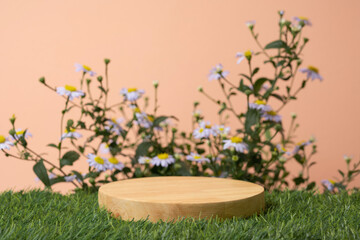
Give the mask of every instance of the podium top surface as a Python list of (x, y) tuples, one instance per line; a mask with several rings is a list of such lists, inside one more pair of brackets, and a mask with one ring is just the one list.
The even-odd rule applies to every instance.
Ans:
[(215, 203), (236, 201), (253, 197), (263, 193), (264, 189), (262, 186), (252, 183), (244, 181), (220, 178), (204, 177), (149, 177), (147, 178), (141, 178), (118, 181), (103, 185), (99, 190), (99, 193), (118, 199), (140, 202), (146, 202), (174, 204), (180, 203), (185, 204), (192, 204)]

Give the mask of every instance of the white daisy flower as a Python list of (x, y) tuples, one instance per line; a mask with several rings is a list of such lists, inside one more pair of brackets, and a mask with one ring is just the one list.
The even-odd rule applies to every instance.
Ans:
[(87, 157), (88, 157), (87, 162), (88, 162), (90, 167), (94, 167), (98, 171), (104, 171), (108, 169), (108, 160), (97, 155), (93, 154), (88, 154)]
[(311, 26), (312, 26), (312, 25), (309, 19), (308, 18), (299, 16), (299, 18), (297, 15), (296, 17), (292, 18), (300, 24)]
[(10, 146), (11, 146), (15, 145), (10, 141), (8, 141), (8, 139), (2, 135), (0, 135), (0, 150), (1, 150), (5, 149), (10, 150)]
[(121, 94), (124, 96), (125, 100), (130, 100), (128, 101), (133, 102), (140, 98), (145, 92), (144, 90), (139, 90), (136, 88), (124, 88), (120, 91), (120, 95)]
[(85, 73), (89, 73), (90, 76), (95, 76), (96, 74), (97, 73), (93, 72), (91, 68), (85, 65), (83, 65), (76, 63), (75, 65), (76, 69), (76, 73), (77, 72), (81, 71)]
[(276, 148), (279, 152), (280, 153), (284, 153), (288, 155), (292, 154), (291, 153), (287, 151), (283, 145), (282, 144), (278, 144), (277, 143)]
[(147, 164), (151, 163), (152, 159), (152, 158), (144, 156), (141, 156), (138, 160), (139, 164)]
[(159, 154), (155, 157), (152, 159), (151, 163), (156, 166), (168, 167), (171, 164), (175, 162), (175, 160), (172, 155), (170, 155), (166, 153), (162, 153), (160, 154)]
[(199, 128), (195, 129), (193, 133), (194, 138), (198, 139), (205, 138), (209, 138), (211, 134), (216, 136), (216, 133), (208, 120), (206, 123), (205, 121), (201, 121), (199, 124)]
[(99, 151), (103, 154), (108, 154), (110, 151), (109, 145), (106, 143), (101, 143), (99, 149)]
[(217, 65), (211, 69), (209, 74), (208, 76), (208, 80), (210, 81), (214, 80), (218, 80), (222, 77), (226, 77), (229, 73), (229, 71), (223, 71), (223, 67), (222, 64), (219, 64)]
[(109, 121), (107, 121), (109, 125), (110, 126), (105, 126), (104, 129), (105, 129), (116, 134), (116, 135), (120, 135), (123, 130), (123, 129), (120, 124), (125, 120), (122, 118), (117, 118), (119, 119), (113, 118), (110, 119), (107, 120)]
[(77, 139), (82, 137), (82, 134), (81, 134), (75, 131), (77, 130), (75, 129), (72, 128), (72, 130), (71, 128), (69, 132), (66, 128), (63, 134), (62, 135), (60, 140), (62, 140), (66, 138), (73, 138)]
[(332, 180), (330, 180), (324, 179), (326, 180), (322, 180), (321, 182), (329, 191), (333, 191), (334, 190), (334, 186), (336, 182)]
[(190, 161), (193, 161), (199, 163), (206, 162), (210, 162), (210, 160), (209, 159), (202, 156), (196, 153), (191, 153), (191, 154), (186, 156), (186, 159)]
[(215, 125), (213, 128), (217, 135), (218, 134), (222, 136), (225, 136), (229, 134), (230, 130), (230, 127), (226, 127), (223, 125)]
[(56, 88), (56, 92), (60, 95), (64, 95), (70, 98), (69, 99), (69, 100), (73, 100), (75, 98), (80, 97), (85, 95), (85, 93), (83, 91), (79, 90), (77, 90), (77, 88), (73, 86), (67, 85), (64, 86), (66, 87), (58, 87)]
[(252, 20), (245, 22), (246, 26), (251, 29), (253, 28), (256, 23), (256, 21), (255, 20)]
[(275, 111), (271, 110), (272, 111), (267, 111), (263, 113), (262, 117), (265, 119), (263, 120), (276, 122), (281, 122), (282, 118), (282, 116), (281, 115), (277, 115), (277, 113)]
[(122, 162), (118, 161), (118, 159), (114, 157), (110, 157), (108, 160), (108, 169), (111, 170), (115, 168), (116, 169), (120, 170), (120, 171), (124, 168), (124, 164)]
[(254, 51), (248, 50), (244, 52), (240, 52), (236, 53), (236, 58), (238, 58), (237, 63), (238, 64), (240, 63), (246, 58), (250, 60), (252, 56), (253, 52)]
[(307, 74), (307, 78), (311, 78), (312, 80), (319, 79), (321, 81), (323, 80), (322, 76), (319, 73), (319, 69), (311, 65), (306, 68), (299, 69), (300, 72), (305, 73)]
[(248, 147), (246, 143), (244, 143), (242, 138), (235, 136), (234, 137), (230, 137), (232, 138), (228, 140), (223, 140), (224, 144), (224, 149), (234, 148), (236, 152), (245, 152), (243, 151), (248, 150)]
[[(25, 130), (20, 129), (16, 129), (15, 138), (12, 136), (10, 136), (10, 139), (13, 140), (19, 139), (20, 137), (24, 136), (25, 139), (33, 136), (32, 135), (30, 132), (26, 131), (26, 134), (25, 131)], [(25, 133), (25, 137), (24, 134), (24, 132)]]
[(262, 111), (270, 111), (272, 110), (271, 106), (267, 105), (265, 101), (263, 100), (257, 100), (253, 103), (250, 103), (248, 108), (255, 109)]
[(75, 180), (76, 179), (76, 175), (74, 174), (70, 174), (72, 175), (66, 176), (64, 177), (66, 182), (71, 182)]
[(141, 126), (145, 128), (150, 128), (153, 124), (154, 119), (153, 117), (148, 115), (144, 112), (140, 113), (136, 112), (135, 115), (137, 119), (136, 121), (135, 119), (135, 123), (136, 123)]
[(299, 142), (295, 145), (294, 151), (293, 149), (293, 154), (294, 154), (298, 153), (302, 146), (303, 147), (311, 144), (311, 143), (310, 141), (306, 141), (304, 140)]

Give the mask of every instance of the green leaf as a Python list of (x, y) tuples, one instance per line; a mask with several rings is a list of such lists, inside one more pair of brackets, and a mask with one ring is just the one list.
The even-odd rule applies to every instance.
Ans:
[(259, 70), (258, 66), (257, 68), (254, 69), (252, 73), (252, 76), (254, 76)]
[(245, 122), (245, 128), (246, 132), (252, 132), (251, 127), (260, 121), (260, 112), (258, 110), (254, 109), (249, 109), (245, 116), (246, 117)]
[(338, 171), (342, 177), (344, 177), (344, 173), (340, 170), (338, 170)]
[(311, 183), (307, 185), (306, 190), (309, 191), (307, 190), (312, 190), (316, 185), (316, 183), (315, 182), (311, 182)]
[(160, 123), (164, 121), (169, 117), (166, 116), (161, 116), (157, 117), (154, 121), (153, 124), (154, 128), (155, 126), (159, 126)]
[(72, 127), (74, 122), (72, 121), (74, 120), (70, 119), (67, 121), (67, 126), (68, 128)]
[(51, 143), (46, 146), (53, 147), (59, 149), (58, 145)]
[(254, 84), (254, 93), (256, 94), (260, 91), (261, 87), (268, 79), (266, 78), (259, 78), (259, 80), (258, 78)]
[(287, 44), (283, 41), (281, 40), (278, 40), (274, 41), (270, 43), (265, 46), (265, 49), (274, 49), (287, 48)]
[(33, 167), (33, 171), (42, 182), (45, 186), (49, 187), (51, 186), (49, 177), (48, 176), (47, 171), (45, 167), (42, 159), (36, 163)]
[(151, 142), (141, 142), (143, 143), (139, 144), (136, 150), (135, 158), (138, 159), (138, 157), (143, 156), (144, 156), (148, 153), (148, 149), (154, 144)]
[(64, 154), (62, 158), (60, 160), (60, 168), (65, 167), (63, 166), (68, 165), (72, 166), (75, 161), (79, 159), (80, 155), (77, 152), (73, 151), (68, 151), (68, 152)]

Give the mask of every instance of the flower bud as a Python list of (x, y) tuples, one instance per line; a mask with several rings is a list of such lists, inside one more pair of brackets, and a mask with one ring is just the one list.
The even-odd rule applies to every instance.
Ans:
[(15, 115), (14, 113), (10, 119), (11, 124), (15, 124), (14, 123), (16, 119)]
[(42, 76), (39, 80), (40, 83), (45, 84), (45, 78), (43, 77)]
[(92, 184), (96, 183), (95, 182), (95, 179), (93, 178), (89, 178), (89, 182)]
[(97, 79), (99, 82), (102, 82), (103, 78), (102, 76), (98, 76)]
[(308, 42), (310, 40), (307, 38), (302, 39), (304, 40), (304, 44)]
[(236, 155), (233, 155), (232, 158), (233, 161), (236, 161), (240, 158)]
[(176, 128), (172, 128), (171, 130), (174, 134), (175, 132), (176, 134), (177, 130)]
[(9, 134), (12, 136), (14, 136), (16, 133), (15, 129), (11, 129), (10, 131), (9, 129)]
[(249, 96), (250, 95), (252, 94), (252, 91), (248, 89), (246, 91), (245, 89), (245, 94)]
[(105, 64), (108, 65), (110, 63), (110, 59), (104, 59)]
[(160, 83), (156, 80), (153, 81), (153, 86), (156, 88), (158, 88), (159, 84)]
[(297, 116), (297, 114), (295, 113), (291, 113), (291, 116), (294, 120)]
[(91, 79), (86, 79), (87, 84), (90, 84), (91, 83)]
[(352, 156), (350, 156), (344, 155), (344, 159), (348, 165), (351, 161), (352, 159)]
[(282, 163), (286, 162), (286, 158), (283, 156), (282, 155), (279, 159), (280, 162)]
[(282, 130), (282, 126), (280, 124), (276, 124), (275, 127), (276, 132), (277, 131), (281, 131)]
[(282, 10), (278, 11), (278, 13), (280, 16), (281, 18), (284, 14), (284, 12), (285, 11)]
[(176, 170), (177, 170), (181, 169), (181, 165), (178, 163), (174, 164), (175, 171)]
[(202, 86), (199, 86), (198, 89), (199, 92), (203, 92), (203, 90)]
[(316, 140), (314, 136), (311, 136), (309, 140), (311, 143), (315, 142)]
[(250, 50), (248, 50), (244, 52), (244, 55), (248, 61), (250, 61), (252, 57), (252, 51)]
[(194, 102), (194, 107), (197, 107), (200, 103), (197, 101)]

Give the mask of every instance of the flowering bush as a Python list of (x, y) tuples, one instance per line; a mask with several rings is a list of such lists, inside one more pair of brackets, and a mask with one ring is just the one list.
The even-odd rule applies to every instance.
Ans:
[[(9, 137), (0, 136), (0, 149), (8, 156), (35, 163), (33, 169), (38, 178), (48, 187), (61, 182), (69, 182), (79, 189), (96, 191), (101, 184), (126, 178), (179, 175), (227, 177), (261, 183), (267, 190), (289, 186), (289, 172), (286, 167), (286, 163), (293, 160), (299, 163), (302, 170), (292, 181), (295, 188), (302, 187), (308, 190), (315, 188), (315, 182), (309, 181), (309, 168), (316, 163), (310, 159), (317, 152), (314, 137), (296, 143), (294, 134), (299, 126), (296, 122), (296, 114), (292, 114), (290, 125), (285, 132), (280, 111), (291, 101), (296, 100), (299, 92), (306, 87), (309, 81), (322, 80), (319, 70), (314, 66), (302, 67), (302, 52), (309, 40), (302, 36), (303, 29), (311, 24), (308, 19), (298, 17), (290, 21), (285, 19), (282, 11), (279, 11), (279, 38), (263, 46), (258, 39), (259, 34), (255, 32), (255, 21), (250, 21), (247, 25), (260, 50), (247, 50), (236, 54), (237, 64), (248, 64), (248, 72), (239, 74), (240, 79), (230, 80), (230, 73), (220, 64), (211, 69), (208, 79), (218, 84), (225, 98), (218, 100), (211, 96), (200, 86), (198, 90), (217, 106), (220, 122), (214, 125), (201, 114), (198, 101), (194, 103), (193, 124), (193, 132), (180, 132), (171, 124), (178, 119), (170, 115), (158, 115), (158, 102), (157, 93), (160, 83), (154, 82), (155, 95), (154, 100), (154, 109), (148, 110), (148, 98), (144, 97), (145, 91), (131, 86), (121, 89), (120, 94), (124, 100), (114, 104), (108, 104), (108, 67), (111, 60), (105, 59), (105, 76), (98, 76), (89, 66), (76, 64), (76, 71), (81, 72), (80, 88), (68, 84), (62, 87), (52, 87), (44, 78), (40, 78), (41, 83), (64, 98), (64, 108), (61, 113), (59, 142), (47, 144), (58, 151), (57, 164), (39, 154), (28, 145), (29, 131), (17, 129), (15, 115), (10, 120), (12, 126)], [(331, 191), (337, 186), (344, 188), (359, 172), (360, 161), (345, 173), (339, 171), (343, 178), (338, 184), (324, 181), (324, 186)], [(87, 161), (89, 166), (88, 170), (85, 174), (70, 168), (77, 161)], [(261, 76), (259, 61), (274, 68), (272, 76)], [(229, 114), (238, 122), (234, 131), (227, 125)], [(247, 107), (241, 110), (236, 107), (242, 95)], [(69, 112), (77, 112), (79, 116), (76, 120), (69, 117)], [(302, 74), (300, 83), (296, 81), (298, 71)], [(9, 151), (14, 145), (16, 154)], [(72, 150), (64, 152), (70, 144)], [(96, 96), (93, 91), (95, 86), (97, 90)]]

